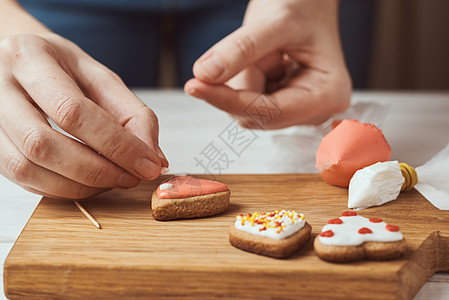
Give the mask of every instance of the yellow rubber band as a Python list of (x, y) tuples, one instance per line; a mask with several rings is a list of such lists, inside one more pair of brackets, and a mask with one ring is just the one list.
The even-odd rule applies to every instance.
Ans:
[(412, 167), (405, 163), (399, 163), (402, 175), (404, 176), (405, 180), (402, 186), (401, 191), (408, 191), (412, 189), (418, 182), (418, 178), (416, 170)]

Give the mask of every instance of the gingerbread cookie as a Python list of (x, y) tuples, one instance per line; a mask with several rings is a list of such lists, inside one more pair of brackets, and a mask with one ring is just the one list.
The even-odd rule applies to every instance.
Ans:
[(157, 220), (168, 220), (196, 218), (215, 215), (225, 211), (230, 207), (230, 191), (226, 185), (215, 181), (197, 178), (185, 175), (174, 176), (163, 182), (152, 195), (152, 200), (151, 204), (153, 213), (153, 217)]
[(243, 250), (267, 256), (279, 258), (284, 258), (290, 256), (300, 250), (307, 242), (310, 238), (311, 234), (311, 227), (304, 219), (304, 215), (293, 211), (277, 211), (265, 213), (241, 214), (237, 216), (234, 224), (230, 227), (229, 234), (229, 241), (233, 246)]
[(338, 218), (329, 220), (327, 225), (322, 228), (321, 232), (315, 239), (314, 246), (317, 256), (326, 261), (339, 262), (346, 262), (366, 259), (371, 260), (386, 260), (398, 258), (404, 254), (406, 250), (406, 242), (398, 226), (388, 224), (377, 218), (366, 218), (358, 215), (353, 211), (346, 211)]

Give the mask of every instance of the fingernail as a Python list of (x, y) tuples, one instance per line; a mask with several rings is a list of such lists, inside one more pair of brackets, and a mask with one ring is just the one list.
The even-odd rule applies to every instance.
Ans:
[[(167, 159), (163, 153), (159, 146), (157, 148), (157, 153), (160, 159), (161, 165), (164, 169), (164, 167), (169, 170), (168, 168), (169, 164)], [(163, 174), (162, 172), (161, 174)]]
[(206, 99), (206, 98), (203, 93), (199, 92), (197, 89), (193, 88), (194, 89), (190, 89), (186, 91), (187, 94), (194, 97), (202, 99)]
[(157, 153), (160, 159), (163, 160), (167, 160), (167, 159), (160, 148), (161, 147), (157, 147)]
[(137, 163), (135, 166), (135, 171), (141, 176), (145, 179), (150, 180), (154, 179), (156, 177), (160, 174), (159, 171), (159, 166), (148, 158), (141, 158)]
[(124, 173), (121, 173), (118, 179), (117, 184), (118, 186), (126, 188), (131, 188), (137, 186), (140, 180), (131, 174), (130, 174), (126, 172), (122, 172)]
[(185, 92), (189, 95), (190, 95), (194, 96), (197, 90), (194, 88), (189, 88), (191, 89), (186, 89)]
[(162, 167), (160, 172), (161, 174), (165, 174), (170, 172), (170, 169), (166, 167)]
[(221, 75), (224, 71), (224, 66), (220, 59), (216, 56), (212, 54), (210, 54), (207, 58), (198, 65), (201, 69), (201, 70), (207, 77), (211, 79), (215, 79)]

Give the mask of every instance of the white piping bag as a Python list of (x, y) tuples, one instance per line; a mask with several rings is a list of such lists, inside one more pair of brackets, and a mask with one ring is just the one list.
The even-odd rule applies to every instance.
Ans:
[(375, 164), (359, 170), (355, 173), (350, 182), (349, 187), (348, 207), (358, 210), (380, 205), (396, 199), (401, 191), (407, 191), (414, 187), (433, 205), (441, 210), (449, 210), (449, 178), (446, 174), (449, 167), (449, 143), (444, 149), (423, 165), (415, 169), (404, 163), (400, 163), (396, 161), (391, 161)]

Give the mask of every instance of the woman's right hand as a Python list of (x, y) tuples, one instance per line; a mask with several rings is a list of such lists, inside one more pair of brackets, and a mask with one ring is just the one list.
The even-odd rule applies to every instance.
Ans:
[[(93, 59), (73, 43), (53, 33), (39, 35), (29, 34), (21, 34), (8, 37), (0, 41), (0, 173), (29, 191), (52, 197), (77, 199), (85, 198), (112, 188), (130, 188), (136, 186), (141, 179), (152, 180), (160, 175), (161, 167), (168, 167), (168, 162), (158, 145), (158, 120), (154, 113), (129, 90), (117, 75)], [(46, 118), (53, 120), (60, 128), (83, 142), (77, 141), (53, 129)]]
[(184, 89), (188, 94), (206, 101), (236, 118), (241, 126), (254, 129), (277, 129), (295, 125), (315, 125), (323, 123), (332, 115), (346, 110), (350, 104), (352, 85), (341, 48), (338, 27), (338, 0), (280, 0), (256, 0), (249, 3), (242, 26), (213, 46), (194, 63), (193, 70), (195, 77), (186, 83)]

